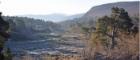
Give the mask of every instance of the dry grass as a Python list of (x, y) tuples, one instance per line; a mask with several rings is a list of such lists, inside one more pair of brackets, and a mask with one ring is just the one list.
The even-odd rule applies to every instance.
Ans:
[(117, 40), (117, 44), (115, 48), (113, 49), (107, 49), (102, 46), (104, 45), (99, 44), (95, 47), (89, 47), (94, 49), (86, 50), (86, 55), (84, 52), (83, 57), (84, 57), (88, 60), (139, 60), (139, 34), (137, 34), (134, 36), (130, 34), (131, 35), (123, 34), (119, 34), (117, 39), (115, 40)]

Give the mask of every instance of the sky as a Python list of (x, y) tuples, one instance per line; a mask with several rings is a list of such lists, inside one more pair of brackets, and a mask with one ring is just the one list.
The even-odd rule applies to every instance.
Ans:
[(103, 4), (115, 2), (128, 1), (140, 1), (138, 0), (0, 0), (0, 11), (3, 12), (4, 15), (8, 15), (12, 16), (17, 15), (28, 15), (26, 14), (39, 15), (37, 14), (42, 15), (44, 15), (56, 13), (60, 13), (64, 14), (71, 15), (82, 13), (84, 13), (88, 11), (88, 10), (94, 6), (100, 5)]

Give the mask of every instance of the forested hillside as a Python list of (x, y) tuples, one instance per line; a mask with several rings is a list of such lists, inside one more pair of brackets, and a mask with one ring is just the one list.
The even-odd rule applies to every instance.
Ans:
[(28, 18), (24, 17), (14, 17), (4, 16), (4, 19), (8, 21), (10, 25), (11, 33), (10, 31), (11, 37), (11, 39), (14, 40), (26, 40), (41, 39), (45, 39), (47, 35), (47, 34), (54, 33), (62, 32), (63, 30), (62, 31), (61, 26), (55, 23), (48, 21), (41, 20), (37, 19)]

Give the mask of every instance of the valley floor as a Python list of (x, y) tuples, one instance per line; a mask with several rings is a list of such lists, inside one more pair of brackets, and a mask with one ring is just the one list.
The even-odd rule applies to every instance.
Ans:
[(81, 59), (80, 58), (81, 53), (84, 47), (85, 47), (84, 42), (77, 37), (73, 35), (74, 36), (70, 35), (64, 35), (60, 37), (52, 37), (45, 40), (41, 40), (25, 41), (9, 41), (7, 42), (8, 48), (9, 46), (12, 51), (13, 57), (14, 57), (13, 60), (64, 60), (62, 59), (67, 60), (72, 59), (77, 60)]

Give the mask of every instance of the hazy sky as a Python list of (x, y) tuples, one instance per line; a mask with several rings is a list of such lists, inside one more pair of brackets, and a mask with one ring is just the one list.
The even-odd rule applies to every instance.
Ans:
[(5, 15), (17, 15), (32, 14), (47, 14), (58, 13), (62, 13), (70, 15), (74, 14), (83, 13), (87, 12), (90, 8), (94, 6), (103, 4), (108, 3), (114, 2), (127, 1), (140, 1), (138, 0), (0, 0), (1, 1), (0, 6), (0, 12), (1, 10), (4, 14)]

